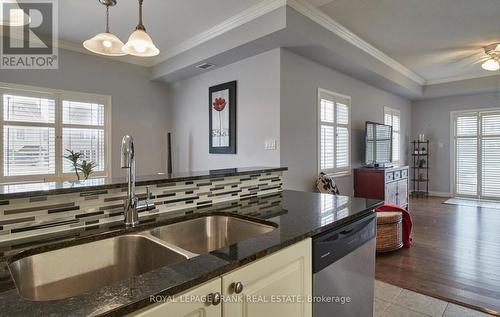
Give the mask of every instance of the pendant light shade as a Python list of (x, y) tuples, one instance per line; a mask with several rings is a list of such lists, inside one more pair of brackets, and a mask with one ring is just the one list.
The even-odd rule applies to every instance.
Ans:
[[(31, 22), (31, 18), (27, 15), (24, 12), (19, 6), (16, 0), (0, 0), (0, 25), (14, 27), (23, 26), (28, 24)], [(9, 12), (3, 12), (4, 8), (8, 9)]]
[(130, 36), (128, 41), (123, 47), (123, 51), (128, 54), (136, 56), (146, 57), (157, 56), (160, 52), (153, 42), (151, 38), (145, 31), (140, 29), (136, 29)]
[(116, 0), (100, 0), (101, 3), (106, 6), (106, 33), (101, 33), (88, 40), (83, 43), (83, 46), (88, 50), (94, 53), (107, 56), (123, 56), (127, 54), (122, 49), (124, 44), (120, 39), (109, 31), (109, 7), (116, 5)]
[(83, 45), (86, 49), (94, 53), (109, 56), (123, 56), (127, 54), (122, 50), (124, 44), (118, 37), (113, 34), (109, 33), (101, 33), (84, 42)]
[(130, 36), (128, 42), (123, 46), (123, 51), (128, 54), (141, 57), (150, 57), (158, 55), (161, 51), (156, 47), (151, 38), (147, 33), (145, 28), (143, 24), (142, 15), (142, 10), (143, 0), (139, 0), (139, 23), (134, 32)]

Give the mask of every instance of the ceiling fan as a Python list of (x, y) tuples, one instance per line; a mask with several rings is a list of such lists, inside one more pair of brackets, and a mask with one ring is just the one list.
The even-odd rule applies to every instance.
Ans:
[(486, 55), (478, 60), (476, 63), (478, 63), (482, 62), (482, 68), (489, 71), (496, 71), (500, 69), (500, 43), (494, 43), (484, 47), (484, 51)]
[(480, 52), (474, 54), (461, 60), (460, 63), (465, 67), (469, 65), (473, 65), (481, 63), (481, 67), (485, 70), (490, 71), (496, 71), (500, 70), (500, 43), (493, 43), (482, 48)]

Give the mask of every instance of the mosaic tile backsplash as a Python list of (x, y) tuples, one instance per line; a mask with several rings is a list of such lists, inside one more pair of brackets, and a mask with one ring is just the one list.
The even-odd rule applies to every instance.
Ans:
[[(117, 188), (89, 191), (84, 191), (77, 193), (22, 198), (0, 201), (0, 242), (15, 240), (29, 237), (50, 235), (56, 232), (69, 231), (98, 225), (123, 222), (123, 207), (126, 194), (126, 188)], [(282, 191), (282, 171), (196, 180), (149, 185), (151, 193), (150, 201), (155, 203), (156, 209), (139, 213), (141, 218), (153, 214), (160, 214), (192, 208), (207, 208), (214, 205), (231, 201), (248, 199), (273, 194)], [(136, 191), (139, 200), (146, 200), (146, 186), (137, 186)]]

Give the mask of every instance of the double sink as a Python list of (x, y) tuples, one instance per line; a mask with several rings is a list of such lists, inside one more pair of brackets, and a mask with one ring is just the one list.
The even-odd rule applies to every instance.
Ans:
[(42, 301), (64, 299), (154, 270), (165, 266), (225, 247), (250, 238), (273, 231), (276, 227), (272, 222), (267, 224), (231, 216), (211, 215), (172, 224), (142, 232), (115, 237), (38, 254), (24, 258), (11, 263), (9, 268), (19, 293), (25, 299), (36, 301)]

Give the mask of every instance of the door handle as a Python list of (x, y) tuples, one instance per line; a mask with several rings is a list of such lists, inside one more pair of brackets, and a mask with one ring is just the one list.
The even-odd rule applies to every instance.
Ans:
[(354, 228), (351, 229), (342, 231), (341, 233), (340, 231), (340, 235), (345, 235), (353, 232), (354, 230)]
[(214, 292), (216, 293), (212, 293), (208, 295), (207, 296), (207, 302), (210, 306), (210, 304), (216, 306), (220, 304), (222, 300), (222, 297), (220, 293), (218, 292)]
[(241, 282), (231, 283), (231, 288), (233, 289), (234, 293), (239, 294), (243, 291), (244, 287), (243, 283)]

